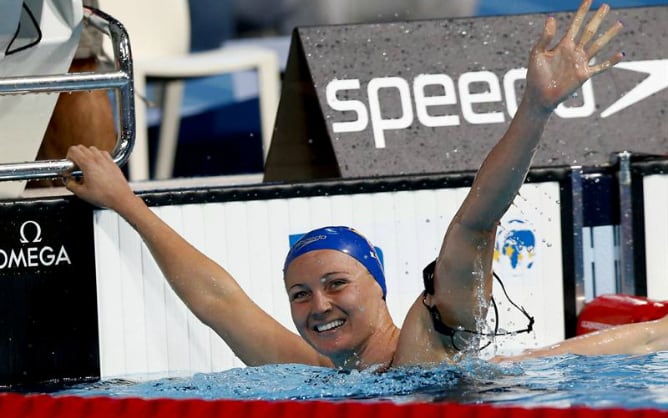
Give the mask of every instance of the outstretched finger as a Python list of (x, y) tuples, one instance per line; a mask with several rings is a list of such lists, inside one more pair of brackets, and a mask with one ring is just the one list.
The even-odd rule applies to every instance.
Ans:
[(615, 65), (622, 60), (624, 56), (624, 52), (617, 52), (614, 56), (607, 60), (591, 67), (590, 68), (592, 75), (602, 72)]
[(566, 38), (572, 41), (574, 41), (576, 37), (579, 32), (586, 15), (590, 8), (592, 0), (583, 0), (572, 20), (571, 24), (566, 34)]
[(556, 32), (556, 22), (555, 17), (549, 16), (545, 23), (544, 30), (540, 38), (536, 44), (534, 48), (534, 52), (544, 52), (549, 46), (553, 39)]
[(580, 48), (584, 49), (585, 47), (597, 32), (600, 25), (607, 14), (611, 8), (606, 4), (603, 4), (597, 11), (585, 28), (578, 44)]
[(590, 59), (596, 55), (600, 50), (602, 48), (623, 28), (623, 23), (619, 20), (612, 25), (604, 34), (591, 44), (590, 48), (587, 51), (587, 55)]

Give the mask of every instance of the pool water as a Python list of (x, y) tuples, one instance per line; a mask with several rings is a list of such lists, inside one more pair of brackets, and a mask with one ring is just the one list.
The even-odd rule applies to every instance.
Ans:
[(295, 400), (389, 400), (397, 403), (418, 402), (451, 402), (535, 407), (539, 406), (558, 407), (585, 406), (592, 408), (603, 407), (668, 409), (668, 351), (642, 356), (596, 356), (590, 357), (570, 355), (531, 360), (512, 364), (494, 364), (478, 359), (467, 359), (451, 365), (399, 368), (381, 374), (370, 371), (344, 371), (300, 365), (273, 365), (232, 369), (216, 373), (197, 374), (186, 377), (174, 377), (143, 381), (116, 379), (76, 386), (53, 395), (63, 395), (192, 399)]

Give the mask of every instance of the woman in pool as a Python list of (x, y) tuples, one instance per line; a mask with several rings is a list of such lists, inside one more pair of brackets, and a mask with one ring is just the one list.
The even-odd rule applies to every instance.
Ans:
[(456, 329), (476, 330), (476, 318), (484, 317), (491, 296), (492, 256), (497, 225), (516, 195), (524, 180), (545, 125), (554, 109), (590, 78), (622, 60), (621, 52), (595, 65), (588, 65), (598, 51), (611, 40), (623, 26), (617, 21), (599, 38), (592, 40), (610, 7), (602, 5), (586, 25), (584, 21), (592, 0), (584, 0), (574, 16), (568, 31), (556, 46), (550, 47), (556, 31), (556, 20), (552, 17), (547, 19), (543, 33), (530, 54), (526, 89), (521, 103), (507, 131), (487, 156), (476, 176), (469, 193), (448, 228), (434, 267), (433, 282), (428, 281), (425, 293), (417, 297), (400, 329), (393, 323), (384, 299), (384, 281), (382, 270), (375, 264), (373, 249), (360, 235), (346, 228), (321, 229), (309, 234), (292, 249), (285, 262), (284, 279), (290, 303), (292, 317), (300, 336), (294, 334), (264, 312), (248, 297), (230, 274), (189, 244), (154, 214), (132, 191), (108, 153), (80, 146), (71, 147), (67, 156), (85, 173), (81, 179), (67, 178), (67, 189), (90, 203), (115, 210), (137, 230), (152, 253), (169, 283), (194, 314), (219, 334), (242, 361), (249, 365), (276, 363), (297, 363), (355, 369), (441, 362), (451, 359), (461, 346)]

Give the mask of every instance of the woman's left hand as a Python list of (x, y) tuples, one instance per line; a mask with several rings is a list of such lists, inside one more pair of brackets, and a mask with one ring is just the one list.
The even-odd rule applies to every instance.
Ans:
[(602, 5), (581, 32), (584, 20), (593, 0), (584, 0), (574, 16), (568, 31), (554, 48), (548, 49), (556, 32), (556, 21), (554, 17), (549, 17), (546, 22), (543, 34), (531, 52), (527, 78), (527, 90), (530, 99), (535, 100), (536, 104), (549, 111), (553, 109), (570, 96), (588, 79), (618, 63), (625, 55), (620, 51), (607, 60), (594, 65), (592, 61), (596, 55), (623, 27), (621, 21), (615, 22), (603, 35), (593, 40), (603, 20), (611, 8), (606, 4)]

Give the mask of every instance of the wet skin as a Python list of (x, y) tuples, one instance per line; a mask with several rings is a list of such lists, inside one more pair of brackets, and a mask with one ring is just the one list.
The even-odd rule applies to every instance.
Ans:
[[(401, 339), (382, 297), (381, 288), (357, 261), (345, 254), (329, 250), (313, 251), (294, 260), (285, 273), (293, 320), (301, 336), (296, 335), (256, 305), (229, 272), (189, 243), (147, 207), (143, 200), (135, 195), (109, 154), (94, 147), (73, 146), (66, 156), (85, 172), (83, 178), (66, 176), (66, 188), (90, 203), (116, 211), (139, 233), (171, 286), (197, 317), (218, 333), (247, 365), (294, 363), (362, 369), (377, 365), (394, 367), (419, 364), (432, 364), (453, 359), (456, 354), (448, 338), (437, 333), (421, 296), (417, 296), (402, 324)], [(524, 95), (506, 132), (486, 157), (475, 177), (469, 193), (448, 227), (436, 262), (434, 293), (426, 302), (438, 310), (443, 322), (452, 327), (476, 328), (476, 318), (486, 309), (492, 289), (491, 274), (496, 227), (524, 182), (545, 126), (554, 108), (590, 78), (620, 61), (624, 54), (618, 53), (593, 65), (592, 59), (623, 26), (617, 21), (600, 37), (595, 36), (609, 8), (603, 5), (585, 26), (592, 0), (583, 0), (567, 33), (553, 48), (557, 21), (552, 17), (547, 19), (543, 33), (531, 52)]]
[(363, 355), (380, 347), (386, 347), (399, 331), (393, 323), (383, 299), (380, 285), (376, 282), (363, 265), (353, 258), (341, 252), (332, 250), (317, 250), (305, 254), (295, 259), (289, 266), (285, 274), (285, 284), (290, 303), (292, 317), (299, 333), (317, 351), (339, 364), (358, 361)]

